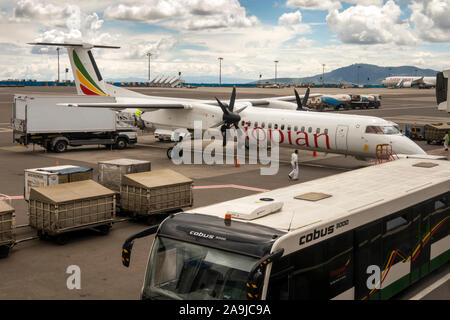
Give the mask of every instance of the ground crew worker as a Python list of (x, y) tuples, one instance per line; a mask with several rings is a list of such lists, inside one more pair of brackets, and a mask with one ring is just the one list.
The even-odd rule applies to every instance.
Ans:
[(298, 166), (298, 150), (295, 150), (291, 155), (291, 162), (292, 170), (289, 174), (289, 179), (294, 180), (298, 180), (298, 175), (299, 171)]
[(446, 131), (446, 133), (443, 140), (444, 140), (444, 147), (445, 151), (448, 151), (448, 149), (450, 142), (450, 137), (448, 131)]
[(136, 126), (143, 130), (145, 127), (145, 125), (141, 117), (142, 115), (142, 111), (139, 109), (138, 108), (134, 115)]
[(136, 120), (141, 120), (141, 116), (142, 112), (140, 109), (137, 109), (137, 111), (135, 113)]

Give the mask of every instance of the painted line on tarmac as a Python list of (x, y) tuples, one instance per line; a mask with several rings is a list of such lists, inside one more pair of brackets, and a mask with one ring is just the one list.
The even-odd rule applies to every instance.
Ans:
[(445, 283), (450, 280), (450, 273), (448, 274), (447, 274), (442, 278), (426, 288), (408, 300), (420, 300), (427, 295)]
[(199, 186), (194, 186), (193, 189), (198, 190), (205, 189), (209, 189), (228, 188), (233, 188), (247, 190), (251, 191), (264, 192), (271, 191), (267, 189), (254, 188), (254, 187), (243, 186), (231, 184), (229, 185), (219, 185)]
[(22, 196), (3, 196), (5, 197), (0, 197), (0, 200), (17, 200), (25, 198)]

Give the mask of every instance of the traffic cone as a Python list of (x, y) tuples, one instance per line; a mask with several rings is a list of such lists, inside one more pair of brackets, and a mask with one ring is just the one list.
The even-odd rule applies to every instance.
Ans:
[(317, 156), (317, 152), (315, 151), (313, 151), (313, 157), (316, 157)]
[(240, 167), (240, 165), (238, 161), (238, 159), (239, 158), (235, 157), (235, 167)]
[(56, 160), (56, 166), (59, 166), (59, 160)]

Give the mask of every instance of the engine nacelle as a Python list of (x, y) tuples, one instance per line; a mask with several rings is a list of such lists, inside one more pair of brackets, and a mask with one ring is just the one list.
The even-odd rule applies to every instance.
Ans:
[(406, 81), (402, 83), (402, 87), (405, 88), (411, 88), (412, 86), (412, 82), (410, 81)]

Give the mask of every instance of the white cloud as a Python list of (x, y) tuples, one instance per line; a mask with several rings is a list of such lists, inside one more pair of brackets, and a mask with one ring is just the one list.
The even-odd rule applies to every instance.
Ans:
[(139, 21), (158, 24), (180, 30), (192, 30), (211, 29), (233, 27), (250, 27), (260, 22), (255, 16), (247, 16), (246, 9), (240, 5), (239, 1), (218, 0), (214, 1), (202, 0), (148, 0), (134, 3), (135, 4), (122, 4), (110, 6), (105, 10), (105, 18), (109, 19), (133, 21)]
[(417, 39), (412, 32), (408, 21), (400, 19), (402, 12), (399, 6), (392, 0), (389, 0), (381, 7), (373, 5), (367, 6), (356, 5), (342, 11), (334, 10), (328, 13), (326, 20), (329, 26), (330, 30), (336, 32), (339, 39), (345, 43), (367, 44), (390, 43), (401, 45), (413, 45), (417, 43)]
[(286, 3), (287, 7), (292, 8), (299, 8), (309, 10), (329, 10), (338, 9), (342, 8), (340, 1), (336, 0), (288, 0)]
[(450, 1), (446, 0), (435, 0), (419, 1), (415, 0), (409, 5), (409, 9), (412, 11), (410, 19), (414, 26), (415, 31), (423, 40), (431, 42), (445, 42), (450, 41)]
[(278, 19), (278, 23), (282, 25), (289, 25), (298, 24), (302, 22), (302, 16), (300, 11), (298, 9), (297, 11), (289, 13), (285, 13)]

